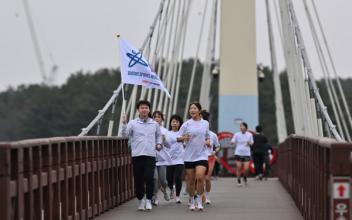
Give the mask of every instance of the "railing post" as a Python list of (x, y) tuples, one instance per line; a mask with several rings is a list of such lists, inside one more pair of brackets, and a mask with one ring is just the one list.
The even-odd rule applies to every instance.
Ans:
[(11, 181), (10, 174), (11, 170), (10, 161), (10, 144), (9, 144), (3, 143), (5, 144), (0, 144), (0, 196), (0, 219), (5, 220), (10, 220), (11, 218), (11, 205), (10, 186), (10, 179)]
[(351, 211), (352, 207), (351, 200), (351, 194), (352, 172), (352, 160), (351, 162), (352, 145), (339, 143), (340, 144), (333, 144), (331, 148), (330, 157), (330, 171), (331, 175), (330, 178), (331, 200), (331, 207), (330, 212), (331, 220), (341, 220), (339, 219), (350, 220), (351, 218)]
[(90, 219), (134, 197), (133, 188), (131, 156), (126, 145), (128, 140), (115, 137), (66, 137), (62, 138), (36, 139), (13, 142), (0, 142), (0, 220), (47, 220)]

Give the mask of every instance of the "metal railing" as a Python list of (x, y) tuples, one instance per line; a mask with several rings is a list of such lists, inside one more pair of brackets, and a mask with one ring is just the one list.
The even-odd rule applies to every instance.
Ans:
[(55, 138), (28, 140), (16, 142), (0, 142), (0, 220), (21, 219), (37, 220), (44, 219), (52, 220), (71, 219), (90, 219), (133, 198), (134, 194), (131, 159), (127, 144), (127, 139), (112, 137), (68, 137), (64, 138)]
[[(331, 139), (323, 138), (313, 138), (291, 135), (279, 146), (278, 161), (278, 175), (281, 182), (292, 197), (301, 213), (305, 219), (324, 220), (333, 219), (336, 214), (335, 206), (333, 200), (333, 186), (335, 178), (344, 178), (348, 180), (349, 189), (351, 189), (352, 165), (352, 143), (340, 142)], [(341, 219), (350, 219), (351, 209), (347, 217)], [(351, 208), (351, 202), (349, 197), (349, 203)]]

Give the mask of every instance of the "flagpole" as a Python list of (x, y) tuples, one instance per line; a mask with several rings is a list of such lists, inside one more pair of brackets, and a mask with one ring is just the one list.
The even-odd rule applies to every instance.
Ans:
[[(121, 87), (122, 97), (122, 109), (121, 107), (122, 115), (120, 112), (120, 125), (118, 130), (118, 134), (117, 134), (118, 136), (121, 132), (122, 117), (126, 117), (126, 102), (125, 97), (124, 86), (124, 82), (123, 84), (122, 79), (121, 77), (121, 81), (122, 89)], [(120, 35), (118, 34), (116, 35), (119, 40), (120, 36)], [(121, 67), (120, 70), (121, 71), (122, 71)], [(121, 76), (122, 78), (122, 73)], [(121, 48), (120, 49), (121, 51)]]
[(122, 82), (122, 111), (125, 116), (126, 114), (126, 103), (124, 91), (124, 85)]

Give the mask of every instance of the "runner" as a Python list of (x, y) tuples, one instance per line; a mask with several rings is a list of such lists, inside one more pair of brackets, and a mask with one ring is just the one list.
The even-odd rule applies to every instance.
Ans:
[[(155, 121), (150, 118), (150, 102), (142, 100), (137, 103), (137, 108), (139, 115), (139, 117), (127, 123), (127, 116), (122, 116), (122, 136), (128, 137), (131, 145), (134, 182), (137, 200), (139, 200), (138, 210), (152, 210), (151, 200), (153, 195), (154, 181), (153, 177), (155, 166), (155, 160), (156, 154), (155, 150), (160, 150), (162, 147), (161, 142), (162, 144), (160, 129), (159, 125)], [(146, 192), (146, 200), (143, 199)]]
[(251, 151), (250, 147), (253, 143), (253, 135), (249, 132), (247, 131), (248, 125), (244, 122), (243, 121), (240, 125), (240, 132), (236, 133), (233, 137), (231, 141), (231, 144), (235, 144), (236, 147), (235, 152), (236, 171), (237, 177), (238, 187), (242, 186), (241, 179), (242, 169), (243, 171), (243, 177), (245, 185), (246, 186), (248, 186), (247, 178), (249, 167), (249, 162), (251, 158)]
[[(211, 179), (216, 160), (216, 151), (220, 149), (220, 146), (219, 141), (217, 136), (218, 135), (211, 131), (209, 131), (211, 144), (211, 147), (207, 149), (208, 151), (208, 167), (207, 174), (205, 180), (205, 191), (206, 189), (205, 196), (205, 203), (207, 204), (211, 204), (210, 196), (211, 184)], [(209, 122), (210, 113), (205, 110), (202, 110), (201, 113), (203, 119)]]
[[(166, 172), (167, 166), (171, 162), (171, 158), (170, 156), (167, 148), (163, 146), (162, 150), (156, 151), (156, 168), (154, 174), (154, 193), (152, 201), (152, 204), (156, 206), (159, 204), (158, 197), (157, 197), (159, 189), (163, 192), (165, 201), (169, 201), (170, 199), (169, 194), (167, 191), (167, 183)], [(152, 115), (154, 120), (159, 124), (160, 128), (160, 130), (163, 142), (165, 142), (165, 136), (168, 131), (167, 129), (162, 126), (162, 122), (164, 121), (164, 117), (161, 111), (154, 111)]]
[[(174, 199), (174, 194), (176, 194), (176, 203), (181, 203), (180, 197), (180, 193), (182, 188), (182, 180), (184, 167), (184, 163), (183, 159), (184, 155), (184, 148), (183, 144), (177, 141), (177, 137), (179, 137), (179, 130), (183, 122), (181, 117), (177, 115), (174, 115), (170, 117), (169, 130), (166, 134), (166, 141), (165, 145), (169, 147), (169, 151), (171, 158), (171, 162), (169, 166), (167, 166), (167, 177), (168, 187), (171, 189), (170, 198)], [(175, 183), (176, 192), (174, 192), (174, 185)]]
[[(176, 138), (178, 142), (184, 142), (185, 144), (184, 161), (187, 179), (187, 186), (191, 199), (189, 209), (193, 211), (195, 208), (195, 201), (199, 210), (203, 210), (203, 205), (201, 200), (201, 196), (204, 191), (204, 185), (205, 175), (208, 165), (208, 155), (206, 147), (211, 147), (209, 136), (209, 123), (201, 118), (200, 112), (202, 111), (200, 103), (191, 103), (189, 106), (188, 111), (191, 118), (182, 125), (180, 129), (180, 137)], [(196, 202), (194, 198), (195, 192), (195, 181), (197, 181), (197, 194), (198, 194)]]

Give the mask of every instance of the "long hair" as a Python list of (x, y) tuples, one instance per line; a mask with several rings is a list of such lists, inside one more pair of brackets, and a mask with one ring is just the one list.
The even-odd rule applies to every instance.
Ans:
[(202, 118), (207, 121), (209, 121), (210, 113), (205, 110), (202, 110), (200, 114), (201, 114)]

